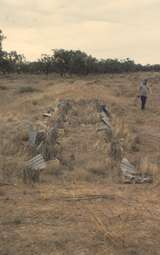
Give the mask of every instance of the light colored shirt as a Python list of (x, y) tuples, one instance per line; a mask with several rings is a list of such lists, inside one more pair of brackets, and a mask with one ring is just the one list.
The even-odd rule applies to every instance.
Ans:
[(142, 82), (139, 88), (139, 96), (143, 96), (147, 97), (149, 92), (149, 88), (148, 85), (144, 85), (143, 82)]

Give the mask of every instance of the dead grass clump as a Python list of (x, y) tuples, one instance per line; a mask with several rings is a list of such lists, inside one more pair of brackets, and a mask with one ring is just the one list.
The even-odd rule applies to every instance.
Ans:
[(24, 86), (18, 89), (18, 93), (24, 94), (22, 93), (27, 93), (40, 92), (40, 90), (31, 86)]
[(22, 219), (21, 218), (17, 216), (13, 221), (13, 224), (18, 225), (22, 224)]
[(21, 159), (17, 157), (18, 158), (12, 157), (8, 157), (2, 156), (0, 162), (0, 177), (3, 183), (4, 182), (11, 182), (16, 179), (21, 177), (21, 170), (23, 169), (24, 165), (24, 161)]
[(23, 181), (25, 184), (38, 183), (40, 180), (40, 170), (36, 170), (28, 167), (24, 167), (23, 172)]
[[(7, 182), (11, 182), (14, 180), (16, 180), (21, 177), (21, 170), (23, 169), (24, 163), (27, 157), (26, 149), (23, 141), (21, 141), (17, 135), (17, 127), (15, 124), (14, 128), (10, 129), (9, 125), (4, 126), (2, 130), (3, 131), (5, 127), (7, 131), (4, 135), (2, 131), (2, 135), (0, 143), (0, 176), (1, 180)], [(10, 136), (7, 136), (9, 132)]]
[[(22, 154), (26, 152), (26, 141), (28, 141), (28, 132), (27, 128), (23, 128), (21, 124), (21, 126), (19, 126), (14, 123), (12, 126), (12, 130), (7, 124), (6, 129), (8, 126), (8, 129), (6, 133), (5, 132), (2, 138), (1, 137), (0, 146), (0, 155), (7, 156), (7, 157), (11, 156), (11, 157), (15, 156), (18, 157), (22, 155)], [(0, 133), (3, 134), (3, 133), (4, 132)], [(8, 135), (9, 133), (9, 137)]]
[(37, 104), (38, 106), (38, 100), (34, 99), (33, 101), (32, 99), (32, 105), (36, 106)]
[(58, 176), (60, 174), (60, 170), (61, 166), (60, 161), (57, 159), (53, 160), (48, 161), (46, 172), (47, 174), (51, 175), (55, 176), (53, 175)]
[(110, 155), (113, 159), (113, 160), (117, 161), (121, 161), (123, 157), (123, 150), (121, 145), (119, 141), (114, 139), (111, 141), (110, 148)]
[(140, 160), (139, 167), (140, 172), (145, 175), (145, 174), (149, 174), (150, 175), (153, 177), (153, 181), (154, 183), (158, 183), (160, 182), (160, 178), (159, 165), (155, 163), (152, 162), (148, 157), (144, 157), (144, 158)]
[(53, 82), (49, 82), (48, 81), (47, 86), (54, 86), (56, 84)]
[(137, 136), (135, 137), (134, 137), (131, 143), (131, 150), (134, 152), (139, 152), (140, 150), (140, 145), (141, 143), (140, 138), (141, 137)]
[(95, 176), (99, 177), (103, 177), (103, 178), (107, 176), (107, 173), (106, 168), (101, 168), (103, 167), (99, 168), (93, 168), (89, 169), (89, 172)]
[(87, 164), (86, 163), (84, 167), (86, 172), (85, 175), (82, 170), (82, 178), (90, 182), (91, 180), (91, 182), (96, 180), (96, 181), (104, 179), (109, 178), (111, 170), (111, 160), (109, 156), (108, 158), (106, 154), (106, 161), (102, 156), (101, 160), (97, 158), (94, 162), (92, 161), (88, 161)]
[(104, 180), (108, 182), (114, 182), (119, 179), (119, 174), (117, 168), (118, 170), (118, 166), (117, 162), (112, 160), (108, 158), (104, 163), (97, 165), (99, 164), (95, 164), (95, 166), (93, 166), (87, 169), (85, 173), (82, 172), (81, 175), (81, 179), (83, 179), (89, 182), (101, 181), (102, 182)]
[(132, 149), (131, 148), (132, 141), (133, 139), (132, 134), (129, 128), (129, 127), (125, 121), (121, 119), (117, 118), (116, 119), (113, 125), (114, 135), (115, 138), (120, 141), (122, 147), (124, 151)]
[(67, 117), (67, 121), (72, 125), (75, 127), (80, 125), (81, 124), (87, 125), (90, 124), (94, 125), (98, 123), (99, 121), (99, 115), (97, 112), (97, 101), (95, 100), (89, 101), (91, 100), (79, 100), (77, 103), (73, 102), (71, 103), (72, 107), (68, 113)]
[(140, 116), (139, 115), (136, 119), (136, 124), (139, 125), (145, 124), (144, 123), (144, 121), (142, 117)]
[(29, 133), (26, 129), (22, 129), (24, 130), (21, 130), (21, 132), (19, 132), (17, 139), (24, 142), (27, 142), (29, 138)]
[(4, 85), (0, 85), (0, 90), (8, 90), (8, 87)]
[(4, 190), (0, 190), (0, 196), (5, 196), (5, 194)]
[(123, 94), (122, 93), (119, 88), (115, 88), (117, 89), (114, 89), (114, 94), (113, 92), (114, 96), (119, 97)]

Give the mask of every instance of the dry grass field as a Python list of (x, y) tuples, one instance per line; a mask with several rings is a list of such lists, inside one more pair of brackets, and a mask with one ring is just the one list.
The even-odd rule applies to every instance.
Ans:
[[(54, 76), (36, 76), (32, 75), (0, 77), (0, 209), (0, 255), (122, 255), (160, 255), (160, 205), (159, 201), (160, 183), (160, 176), (159, 172), (160, 160), (160, 73), (133, 73), (133, 74), (105, 75), (83, 77), (61, 78)], [(74, 106), (68, 113), (63, 126), (58, 129), (57, 145), (53, 148), (57, 153), (55, 159), (48, 160), (46, 169), (41, 171), (39, 184), (23, 184), (23, 169), (26, 161), (33, 157), (33, 152), (28, 143), (29, 127), (40, 130), (45, 130), (54, 123), (55, 111), (52, 118), (47, 118), (42, 115), (49, 109), (54, 110), (59, 100), (71, 100)], [(121, 174), (118, 160), (112, 154), (110, 150), (113, 140), (120, 141), (122, 149), (122, 154), (137, 168), (140, 173), (146, 173), (153, 176), (153, 184), (124, 184), (121, 180)], [(103, 132), (96, 131), (100, 124), (99, 115), (96, 109), (96, 101), (107, 105), (111, 114), (111, 123), (113, 131), (113, 137), (108, 136)], [(156, 77), (149, 83), (152, 89), (145, 112), (141, 111), (137, 96), (137, 92), (140, 80), (147, 77)]]

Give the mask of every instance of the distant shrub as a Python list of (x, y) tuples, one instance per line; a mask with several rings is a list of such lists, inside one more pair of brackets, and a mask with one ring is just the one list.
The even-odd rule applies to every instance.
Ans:
[(20, 217), (16, 217), (13, 221), (13, 224), (18, 225), (22, 223), (22, 219)]
[(0, 85), (0, 90), (7, 90), (9, 88), (4, 85)]
[(107, 175), (107, 172), (106, 168), (97, 168), (99, 169), (95, 168), (91, 168), (90, 170), (89, 168), (89, 172), (92, 174), (101, 177), (99, 176), (104, 177)]
[(34, 105), (34, 106), (38, 105), (38, 101), (34, 99), (33, 101), (32, 99), (32, 105)]
[(29, 86), (24, 86), (20, 88), (19, 88), (18, 92), (21, 93), (29, 93), (38, 92), (39, 90), (33, 87)]

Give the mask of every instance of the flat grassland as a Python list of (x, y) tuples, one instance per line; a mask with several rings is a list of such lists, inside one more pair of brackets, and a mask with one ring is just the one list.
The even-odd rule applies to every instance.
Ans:
[[(82, 77), (74, 77), (63, 79), (51, 75), (47, 77), (33, 75), (0, 77), (0, 215), (0, 255), (40, 255), (152, 255), (160, 255), (160, 205), (159, 201), (160, 183), (159, 169), (160, 151), (160, 73), (134, 73), (133, 74), (105, 75)], [(69, 124), (59, 131), (59, 143), (61, 147), (61, 155), (63, 162), (54, 160), (47, 163), (47, 169), (42, 171), (40, 184), (23, 184), (22, 177), (22, 169), (25, 161), (31, 157), (31, 152), (28, 145), (28, 130), (30, 125), (37, 126), (41, 128), (46, 126), (48, 120), (42, 116), (49, 108), (54, 108), (58, 100), (65, 100), (68, 99), (76, 102), (76, 107), (68, 119)], [(126, 158), (142, 172), (150, 173), (153, 177), (153, 184), (124, 184), (120, 182), (119, 169), (113, 165), (108, 150), (111, 141), (106, 141), (103, 134), (96, 131), (98, 120), (97, 114), (94, 110), (94, 103), (97, 99), (109, 107), (112, 116), (111, 121), (115, 136), (122, 140)], [(140, 81), (147, 77), (156, 78), (150, 81), (151, 93), (148, 99), (146, 111), (142, 112), (137, 96), (137, 92)]]

